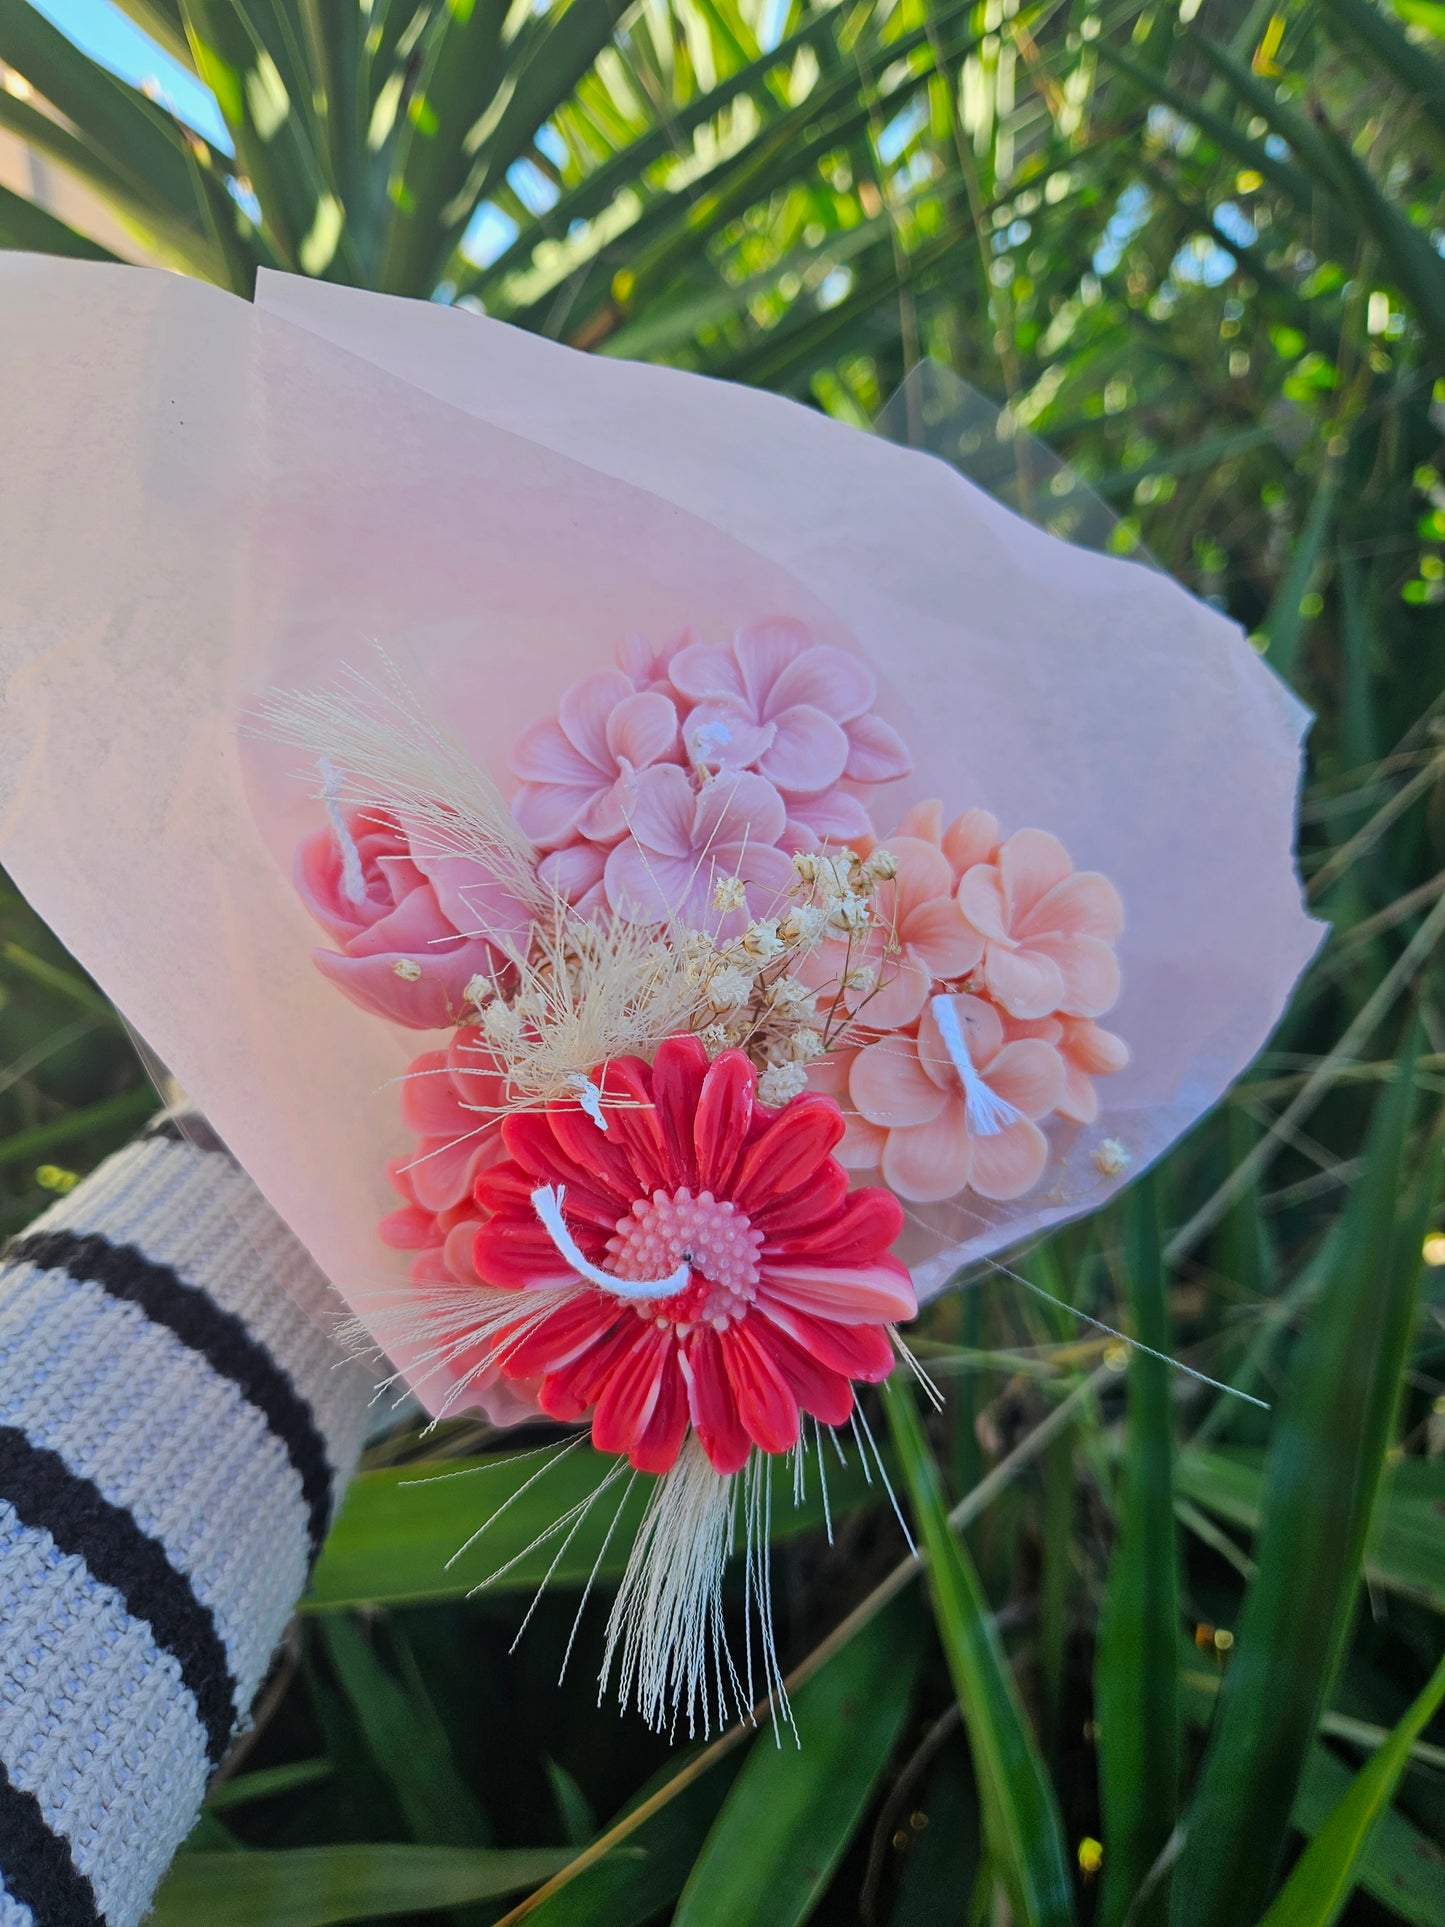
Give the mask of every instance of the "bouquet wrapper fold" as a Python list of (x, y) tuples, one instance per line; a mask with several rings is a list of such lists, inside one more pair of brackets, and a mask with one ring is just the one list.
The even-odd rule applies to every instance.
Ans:
[[(941, 463), (774, 397), (670, 370), (581, 355), (471, 314), (263, 274), (255, 305), (164, 273), (9, 255), (0, 259), (0, 388), (8, 455), (0, 479), (0, 719), (0, 862), (179, 1080), (360, 1317), (405, 1271), (373, 1229), (390, 1202), (382, 1165), (405, 1150), (395, 1091), (418, 1037), (358, 1016), (308, 964), (314, 933), (288, 881), (292, 850), (321, 818), (295, 754), (245, 730), (266, 689), (316, 687), (385, 653), (413, 697), (501, 780), (511, 742), (630, 634), (726, 636), (746, 622), (784, 614), (868, 661), (916, 767), (873, 812), (880, 836), (922, 798), (1058, 830), (1078, 866), (1106, 871), (1127, 903), (1122, 999), (1108, 1020), (1132, 1051), (1094, 1126), (1064, 1126), (1040, 1188), (1011, 1204), (961, 1198), (912, 1208), (902, 1254), (926, 1298), (961, 1265), (1092, 1208), (1189, 1129), (1263, 1045), (1321, 932), (1304, 912), (1293, 856), (1302, 735), (1309, 718), (1230, 623), (1155, 571), (1066, 546), (1020, 520)], [(1128, 1168), (1107, 1175), (1096, 1156), (1105, 1138), (1125, 1147)]]

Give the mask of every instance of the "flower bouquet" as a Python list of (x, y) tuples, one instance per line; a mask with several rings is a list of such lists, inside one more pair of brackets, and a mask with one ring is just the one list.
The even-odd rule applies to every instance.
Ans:
[(437, 1416), (470, 1407), (581, 1426), (615, 1463), (594, 1496), (647, 1479), (646, 1509), (609, 1622), (604, 1671), (655, 1725), (726, 1717), (753, 1697), (726, 1646), (721, 1575), (735, 1536), (747, 1540), (747, 1608), (761, 1626), (764, 1686), (779, 1693), (765, 1582), (771, 1461), (869, 1437), (859, 1391), (910, 1360), (902, 1325), (965, 1264), (1100, 1204), (1210, 1106), (1263, 1041), (1314, 944), (1292, 865), (1301, 712), (1230, 625), (1160, 576), (1032, 531), (943, 466), (774, 399), (663, 370), (586, 358), (469, 315), (263, 276), (256, 306), (157, 274), (11, 259), (1, 262), (12, 474), (0, 512), (13, 565), (0, 592), (0, 645), (13, 742), (0, 795), (4, 862), (182, 1082), (336, 1283), (354, 1325)]

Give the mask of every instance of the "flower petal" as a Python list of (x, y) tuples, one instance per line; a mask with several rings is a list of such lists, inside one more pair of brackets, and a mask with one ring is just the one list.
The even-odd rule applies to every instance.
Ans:
[(885, 1181), (901, 1198), (916, 1202), (933, 1202), (956, 1196), (969, 1181), (974, 1145), (966, 1129), (962, 1099), (951, 1100), (944, 1111), (934, 1122), (889, 1132), (881, 1167)]
[(1025, 829), (1016, 832), (1005, 841), (999, 852), (998, 867), (1011, 933), (1044, 895), (1072, 873), (1073, 865), (1062, 843), (1050, 833), (1037, 829)]
[(1026, 916), (1015, 921), (1014, 934), (1021, 942), (1036, 934), (1057, 933), (1088, 936), (1112, 942), (1122, 934), (1125, 919), (1123, 903), (1115, 886), (1099, 872), (1084, 872), (1069, 876), (1045, 893)]
[(777, 1453), (789, 1450), (799, 1439), (800, 1423), (797, 1403), (785, 1379), (744, 1321), (730, 1327), (720, 1338), (723, 1361), (741, 1423), (753, 1441), (765, 1451)]
[(741, 1471), (752, 1451), (752, 1441), (742, 1424), (724, 1362), (721, 1342), (717, 1333), (706, 1327), (695, 1328), (678, 1357), (687, 1384), (689, 1408), (698, 1439), (715, 1470), (724, 1475)]
[(668, 670), (669, 680), (682, 696), (694, 702), (730, 698), (744, 705), (750, 714), (756, 714), (746, 696), (741, 672), (731, 647), (695, 641), (682, 649), (671, 659)]
[(848, 759), (848, 740), (841, 726), (820, 710), (803, 704), (780, 711), (770, 719), (775, 731), (774, 740), (759, 759), (758, 770), (780, 789), (796, 795), (815, 795), (832, 787), (841, 777)]
[(872, 835), (872, 825), (866, 809), (859, 799), (844, 790), (833, 788), (813, 797), (787, 799), (786, 839), (789, 848), (815, 849), (826, 843), (833, 846), (856, 843)]
[(784, 1108), (773, 1123), (748, 1147), (739, 1163), (732, 1190), (734, 1202), (758, 1224), (766, 1228), (778, 1204), (817, 1173), (843, 1134), (844, 1122), (838, 1106), (827, 1099), (806, 1092)]
[(693, 854), (697, 800), (686, 772), (675, 764), (654, 765), (638, 773), (630, 827), (632, 837), (652, 854), (687, 859)]
[(850, 749), (844, 773), (849, 780), (873, 783), (894, 781), (910, 773), (913, 767), (913, 760), (902, 737), (893, 726), (877, 715), (859, 715), (845, 724)]
[(718, 1196), (727, 1196), (736, 1162), (746, 1142), (752, 1118), (756, 1073), (744, 1052), (727, 1049), (707, 1068), (692, 1124), (698, 1183)]
[(795, 1306), (775, 1302), (760, 1292), (759, 1313), (791, 1335), (821, 1362), (851, 1379), (876, 1384), (889, 1376), (894, 1363), (894, 1350), (884, 1324), (843, 1324), (815, 1316)]
[(814, 707), (843, 725), (851, 722), (872, 708), (878, 691), (873, 671), (863, 659), (834, 646), (814, 644), (788, 662), (772, 682), (768, 714), (772, 715), (798, 704)]
[(694, 1145), (694, 1123), (709, 1070), (707, 1050), (699, 1038), (689, 1033), (666, 1037), (656, 1050), (651, 1075), (652, 1100), (657, 1129), (672, 1187), (683, 1184), (695, 1190), (699, 1183), (697, 1157)]
[(761, 720), (773, 720), (772, 692), (784, 669), (811, 645), (810, 631), (800, 622), (791, 618), (772, 618), (747, 625), (738, 631), (733, 642), (733, 653), (741, 674), (743, 688), (753, 713)]
[(957, 900), (967, 920), (985, 938), (992, 941), (1006, 941), (1008, 934), (1007, 913), (997, 866), (990, 864), (978, 864), (963, 873), (957, 888)]
[(940, 981), (957, 980), (968, 974), (983, 956), (984, 941), (968, 921), (954, 898), (947, 895), (911, 911), (900, 932), (909, 956), (925, 967), (932, 978)]
[(712, 770), (747, 768), (759, 762), (774, 740), (777, 731), (771, 723), (758, 724), (752, 720), (742, 703), (711, 699), (697, 705), (689, 715), (684, 733), (689, 760), (700, 767)]
[(974, 1139), (972, 1166), (969, 1177), (970, 1187), (981, 1196), (994, 1200), (1007, 1200), (1019, 1197), (1031, 1189), (1042, 1175), (1048, 1156), (1048, 1142), (1036, 1124), (1021, 1119), (995, 1135)]
[(1058, 1106), (1064, 1094), (1065, 1070), (1063, 1059), (1055, 1048), (1040, 1039), (1025, 1039), (1006, 1044), (986, 1067), (988, 1087), (1026, 1117), (1034, 1119), (1046, 1116)]
[(581, 752), (569, 738), (555, 718), (548, 718), (528, 726), (513, 743), (508, 760), (512, 772), (525, 782), (547, 786), (557, 785), (587, 787), (605, 773), (607, 763), (595, 761)]
[(1055, 1007), (1070, 1015), (1096, 1017), (1109, 1010), (1117, 1000), (1121, 990), (1121, 976), (1117, 957), (1109, 945), (1097, 938), (1086, 936), (1042, 936), (1029, 939), (1028, 954), (1051, 963), (1059, 972), (1062, 989)]
[(627, 920), (643, 923), (662, 922), (680, 914), (698, 892), (699, 874), (692, 858), (664, 856), (643, 848), (635, 837), (628, 836), (607, 854), (603, 878), (606, 897), (613, 911)]
[(1063, 975), (1057, 964), (1043, 952), (1041, 942), (1025, 950), (1008, 948), (1001, 944), (990, 942), (985, 951), (984, 976), (989, 994), (1013, 1016), (1028, 1019), (1044, 1017), (1060, 1009), (1064, 1005), (1065, 991)]
[(956, 876), (961, 876), (975, 865), (995, 863), (1000, 843), (1000, 828), (997, 818), (986, 810), (975, 808), (965, 812), (952, 823), (942, 837), (942, 846)]
[(678, 742), (678, 722), (676, 708), (669, 699), (658, 693), (643, 693), (629, 696), (618, 704), (607, 717), (605, 729), (607, 750), (614, 763), (624, 758), (639, 769), (661, 761), (672, 753)]
[(898, 1260), (886, 1254), (865, 1263), (846, 1266), (800, 1259), (784, 1264), (766, 1263), (758, 1289), (772, 1299), (845, 1325), (906, 1320), (916, 1315), (916, 1299), (909, 1271)]
[(910, 1038), (895, 1035), (869, 1045), (856, 1055), (849, 1076), (849, 1096), (861, 1116), (868, 1122), (892, 1132), (912, 1126), (928, 1126), (941, 1115), (948, 1100), (946, 1091), (930, 1078), (920, 1062), (918, 1044)]
[(893, 885), (880, 893), (882, 907), (902, 935), (913, 914), (925, 904), (952, 896), (955, 882), (946, 860), (935, 845), (924, 840), (895, 835), (887, 841), (886, 847), (898, 862), (898, 875)]
[(827, 1425), (836, 1426), (847, 1422), (853, 1407), (853, 1393), (848, 1379), (825, 1364), (778, 1325), (759, 1317), (748, 1320), (748, 1328), (781, 1376), (800, 1409)]
[(892, 1032), (912, 1024), (924, 1008), (932, 985), (932, 974), (910, 951), (906, 949), (902, 957), (882, 963), (880, 981), (873, 991), (866, 994), (849, 992), (848, 996), (862, 1024), (872, 1029)]
[(557, 717), (563, 733), (581, 755), (609, 780), (615, 769), (614, 758), (608, 747), (608, 722), (619, 706), (637, 700), (630, 681), (620, 669), (607, 669), (585, 676), (568, 687), (559, 703)]
[(701, 861), (731, 845), (775, 846), (785, 824), (785, 806), (774, 785), (759, 774), (728, 769), (708, 780), (695, 800), (695, 813), (689, 829), (688, 852)]

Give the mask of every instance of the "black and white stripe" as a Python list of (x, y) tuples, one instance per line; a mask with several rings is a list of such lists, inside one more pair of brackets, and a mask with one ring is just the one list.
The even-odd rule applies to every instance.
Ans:
[(191, 1823), (207, 1778), (246, 1713), (309, 1572), (359, 1448), (370, 1386), (361, 1370), (342, 1365), (326, 1331), (326, 1284), (231, 1160), (197, 1145), (188, 1125), (129, 1146), (11, 1247), (0, 1267), (0, 1918), (0, 1927), (65, 1927), (95, 1919), (130, 1927), (142, 1917), (159, 1874)]

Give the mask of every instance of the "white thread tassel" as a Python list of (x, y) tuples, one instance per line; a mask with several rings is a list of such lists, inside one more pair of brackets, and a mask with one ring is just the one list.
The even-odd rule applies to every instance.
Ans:
[(321, 796), (341, 858), (343, 892), (352, 904), (360, 904), (366, 901), (366, 889), (359, 851), (346, 823), (340, 800), (344, 778), (342, 773), (327, 757), (320, 757), (317, 764), (322, 780)]
[(625, 1280), (592, 1264), (578, 1247), (564, 1220), (562, 1207), (565, 1199), (565, 1186), (542, 1186), (531, 1192), (531, 1204), (561, 1257), (584, 1279), (610, 1294), (629, 1300), (648, 1300), (670, 1297), (685, 1289), (691, 1280), (691, 1264), (685, 1259), (668, 1277), (658, 1280)]
[(941, 1037), (964, 1088), (966, 1123), (975, 1137), (996, 1135), (1021, 1118), (1021, 1113), (989, 1087), (973, 1063), (962, 1027), (951, 996), (940, 994), (932, 997), (931, 1006)]

